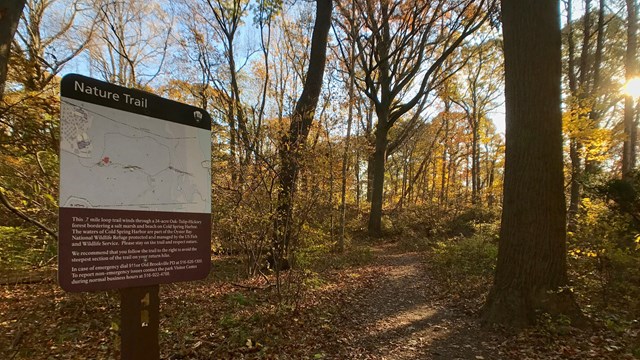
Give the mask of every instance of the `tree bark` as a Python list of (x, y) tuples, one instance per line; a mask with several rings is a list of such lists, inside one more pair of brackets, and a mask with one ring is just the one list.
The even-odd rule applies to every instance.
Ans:
[(568, 231), (574, 232), (577, 227), (577, 216), (581, 199), (581, 182), (582, 170), (580, 151), (580, 142), (574, 138), (569, 140), (571, 168), (570, 193), (570, 199), (568, 213)]
[(445, 99), (444, 104), (445, 108), (444, 115), (442, 119), (444, 126), (445, 131), (443, 138), (441, 171), (439, 205), (446, 209), (446, 206), (448, 189), (446, 188), (447, 180), (449, 176), (448, 171), (448, 163), (451, 161), (448, 161), (449, 153), (449, 118), (450, 102)]
[(372, 174), (371, 209), (368, 225), (368, 234), (374, 237), (381, 237), (382, 233), (381, 222), (383, 202), (384, 184), (384, 178), (387, 146), (388, 144), (388, 130), (385, 125), (379, 114), (378, 125), (376, 129), (375, 144), (375, 148), (372, 160)]
[[(367, 178), (366, 197), (366, 201), (370, 203), (372, 201), (374, 172), (374, 153), (370, 153), (367, 159)], [(375, 143), (374, 141), (374, 145), (375, 147)]]
[(283, 137), (280, 147), (281, 166), (279, 175), (280, 187), (273, 244), (272, 255), (277, 267), (287, 258), (292, 234), (292, 222), (293, 200), (300, 166), (299, 162), (303, 148), (310, 130), (322, 87), (326, 58), (326, 51), (329, 31), (331, 23), (332, 0), (317, 0), (316, 18), (312, 35), (309, 64), (302, 92), (291, 117), (289, 132)]
[[(593, 76), (590, 90), (592, 103), (591, 106), (591, 110), (589, 113), (589, 119), (593, 127), (597, 128), (600, 126), (601, 110), (599, 110), (599, 97), (601, 93), (601, 74), (604, 48), (605, 28), (606, 24), (605, 17), (605, 0), (599, 0), (598, 17), (596, 28), (596, 46), (593, 63)], [(597, 160), (591, 159), (587, 156), (585, 159), (584, 169), (584, 173), (588, 175), (592, 175), (597, 173), (600, 166)]]
[(0, 4), (0, 101), (2, 101), (4, 96), (4, 90), (7, 78), (8, 63), (9, 61), (11, 45), (21, 17), (22, 12), (26, 2), (26, 0), (12, 0), (8, 1), (4, 1), (2, 6)]
[[(601, 85), (601, 74), (604, 45), (605, 31), (605, 7), (606, 5), (605, 0), (599, 0), (598, 18), (596, 40), (596, 48), (594, 58), (593, 80), (592, 89), (597, 96)], [(595, 121), (599, 120), (599, 113), (593, 109), (590, 113), (590, 118)]]
[(566, 212), (564, 199), (561, 98), (561, 49), (559, 1), (519, 0), (503, 0), (502, 9), (505, 61), (506, 139), (504, 199), (497, 266), (494, 283), (483, 311), (484, 321), (515, 326), (524, 326), (534, 323), (537, 311), (547, 312), (553, 315), (566, 314), (574, 320), (583, 319), (570, 291), (565, 289), (567, 282), (566, 253)]
[(472, 114), (472, 118), (471, 120), (472, 124), (471, 129), (472, 133), (471, 154), (471, 166), (472, 188), (472, 205), (479, 205), (480, 189), (480, 176), (479, 155), (480, 157), (478, 146), (479, 142), (478, 140), (479, 122), (478, 115), (474, 109)]
[[(628, 178), (635, 166), (636, 158), (637, 125), (635, 119), (635, 100), (630, 96), (625, 96), (624, 119), (624, 131), (625, 139), (623, 143), (622, 172), (623, 178)], [(628, 15), (627, 38), (627, 47), (625, 57), (625, 76), (627, 81), (638, 75), (637, 72), (637, 63), (636, 59), (637, 51), (637, 5), (636, 0), (626, 0), (627, 11)]]
[[(575, 231), (575, 220), (579, 208), (580, 196), (580, 184), (579, 180), (581, 172), (581, 169), (578, 145), (578, 141), (569, 134), (571, 167), (570, 190), (570, 197), (568, 213), (568, 225), (569, 231)], [(571, 101), (576, 101), (577, 97), (577, 77), (575, 71), (575, 45), (573, 37), (573, 20), (572, 16), (573, 4), (572, 0), (568, 0), (566, 5), (567, 15), (567, 33), (568, 61), (567, 68), (569, 84), (569, 90), (572, 98)]]
[[(355, 97), (354, 93), (355, 87), (355, 40), (355, 27), (352, 27), (352, 33), (348, 60), (350, 63), (349, 67), (348, 90), (348, 100), (349, 102), (347, 124), (347, 131), (345, 139), (344, 149), (342, 158), (341, 181), (340, 225), (340, 235), (338, 241), (338, 252), (344, 252), (346, 233), (346, 201), (347, 183), (348, 161), (349, 156), (351, 132), (355, 102)], [(351, 8), (351, 14), (353, 20), (355, 17), (355, 13), (353, 0), (352, 1)]]

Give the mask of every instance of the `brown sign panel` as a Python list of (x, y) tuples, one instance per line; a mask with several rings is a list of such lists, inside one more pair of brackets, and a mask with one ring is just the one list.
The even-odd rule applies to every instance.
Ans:
[(210, 116), (203, 110), (133, 89), (129, 89), (71, 73), (64, 77), (61, 83), (59, 252), (59, 284), (67, 291), (87, 291), (113, 289), (201, 279), (207, 276), (210, 266), (211, 198), (211, 151)]
[(201, 279), (207, 276), (210, 268), (210, 215), (201, 213), (183, 213), (112, 210), (77, 208), (60, 208), (59, 284), (67, 291), (86, 291), (112, 289)]

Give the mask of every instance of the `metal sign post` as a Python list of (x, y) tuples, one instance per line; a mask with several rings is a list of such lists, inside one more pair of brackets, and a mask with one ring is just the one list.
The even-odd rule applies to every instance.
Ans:
[(153, 285), (146, 287), (125, 288), (120, 290), (121, 298), (121, 359), (126, 360), (155, 360), (159, 359), (159, 346), (158, 342), (159, 326), (159, 285)]

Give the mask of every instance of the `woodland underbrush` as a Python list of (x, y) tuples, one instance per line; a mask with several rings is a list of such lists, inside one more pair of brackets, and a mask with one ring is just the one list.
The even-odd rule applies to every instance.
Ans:
[[(436, 279), (441, 291), (448, 296), (471, 302), (470, 306), (477, 308), (482, 304), (491, 283), (497, 260), (499, 225), (499, 209), (487, 209), (479, 207), (467, 207), (469, 208), (447, 211), (445, 216), (433, 217), (425, 223), (420, 217), (410, 214), (404, 214), (399, 218), (398, 223), (406, 223), (407, 228), (413, 228), (397, 237), (399, 246), (404, 249), (412, 251), (423, 251), (425, 260), (425, 264)], [(414, 230), (418, 228), (429, 229), (420, 233)], [(431, 210), (435, 214), (443, 214), (437, 210)]]
[(24, 270), (50, 265), (55, 260), (57, 249), (57, 244), (47, 236), (43, 236), (39, 231), (31, 227), (9, 226), (0, 226), (0, 262), (5, 269)]
[[(640, 174), (636, 174), (624, 180), (595, 177), (585, 184), (585, 196), (581, 202), (579, 211), (576, 216), (574, 229), (568, 232), (568, 263), (573, 289), (585, 313), (603, 322), (607, 328), (622, 334), (632, 331), (638, 332), (640, 313)], [(640, 357), (640, 338), (636, 337), (633, 354)]]
[[(601, 179), (589, 185), (588, 196), (582, 199), (573, 230), (568, 232), (568, 264), (570, 287), (584, 312), (596, 326), (624, 339), (629, 352), (640, 358), (640, 251), (640, 175), (626, 181)], [(480, 311), (491, 285), (497, 260), (499, 232), (499, 213), (475, 208), (470, 208), (441, 221), (418, 221), (417, 210), (403, 214), (395, 219), (395, 223), (405, 227), (395, 235), (399, 245), (408, 250), (425, 252), (425, 264), (443, 287), (439, 289), (462, 302), (476, 314)], [(555, 336), (569, 328), (572, 324), (540, 314), (539, 325), (534, 331), (536, 335), (547, 334)]]
[[(586, 313), (590, 315), (604, 315), (628, 322), (640, 318), (640, 175), (628, 181), (601, 179), (588, 186), (588, 196), (582, 199), (580, 210), (576, 216), (574, 230), (567, 235), (569, 276), (572, 288)], [(470, 207), (464, 210), (452, 211), (449, 216), (434, 217), (438, 209), (414, 208), (397, 214), (387, 221), (394, 226), (392, 236), (403, 249), (415, 251), (426, 251), (428, 263), (449, 285), (463, 289), (475, 284), (490, 284), (496, 265), (500, 223), (498, 210), (488, 210), (476, 207)]]

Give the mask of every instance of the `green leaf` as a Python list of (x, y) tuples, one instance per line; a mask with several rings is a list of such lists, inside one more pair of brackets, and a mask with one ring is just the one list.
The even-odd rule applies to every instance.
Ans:
[(55, 199), (52, 195), (47, 193), (48, 194), (44, 194), (44, 197), (48, 200), (53, 204), (57, 203), (56, 202)]

